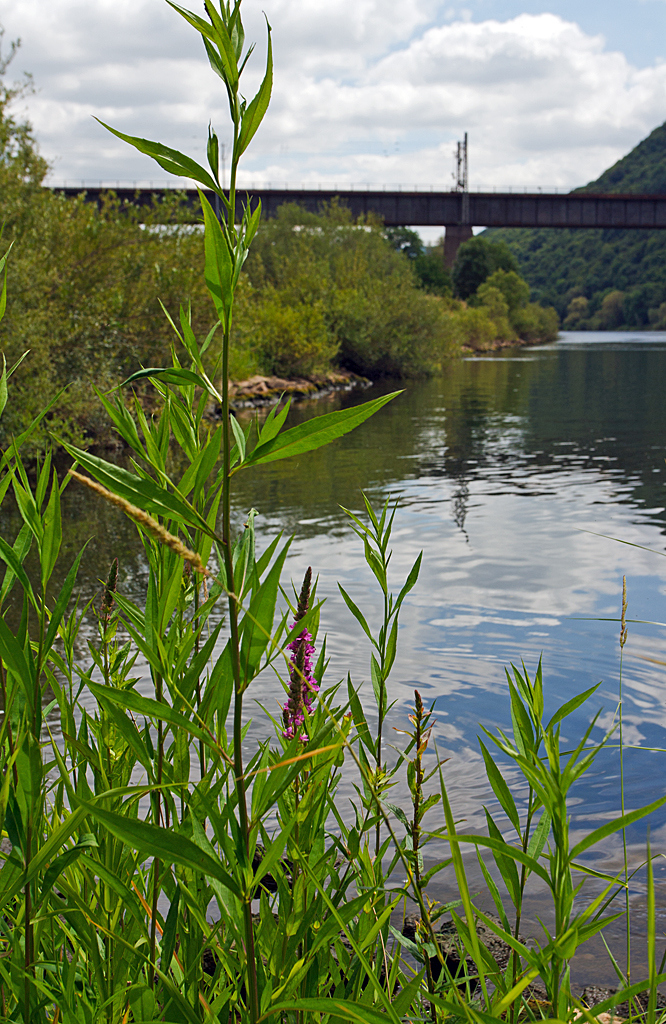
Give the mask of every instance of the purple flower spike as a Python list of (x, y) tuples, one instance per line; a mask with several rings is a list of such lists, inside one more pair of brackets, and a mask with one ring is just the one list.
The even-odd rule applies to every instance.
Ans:
[[(312, 658), (315, 652), (312, 637), (308, 630), (302, 630), (288, 645), (288, 650), (292, 651), (290, 659), (290, 686), (288, 698), (283, 708), (283, 719), (285, 727), (283, 733), (284, 739), (291, 740), (298, 735), (301, 742), (308, 742), (308, 735), (303, 729), (306, 714), (311, 715), (313, 711), (313, 702), (319, 687), (314, 676)], [(310, 566), (306, 572), (299, 598), (295, 620), (290, 628), (293, 632), (307, 612), (310, 594), (312, 572)]]

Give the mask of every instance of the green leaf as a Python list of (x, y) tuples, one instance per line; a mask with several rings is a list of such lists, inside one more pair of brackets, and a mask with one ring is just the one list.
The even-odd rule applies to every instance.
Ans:
[(360, 1024), (387, 1024), (388, 1020), (399, 1021), (398, 1017), (393, 1013), (389, 1016), (367, 1005), (348, 1000), (332, 997), (322, 998), (299, 999), (292, 1002), (283, 1002), (270, 1007), (268, 1011), (258, 1018), (258, 1024), (278, 1013), (296, 1014), (301, 1010), (329, 1015)]
[(62, 529), (61, 516), (60, 493), (57, 475), (54, 469), (50, 498), (43, 518), (43, 536), (41, 546), (41, 567), (42, 587), (43, 591), (51, 576), (57, 560), (62, 540)]
[(289, 411), (291, 404), (291, 398), (289, 398), (284, 405), (282, 409), (278, 412), (279, 404), (274, 406), (270, 411), (259, 433), (258, 444), (264, 443), (274, 438), (282, 428)]
[(539, 857), (543, 849), (549, 834), (551, 825), (551, 818), (547, 811), (544, 809), (538, 824), (531, 836), (527, 851), (529, 856), (535, 859)]
[(95, 118), (99, 123), (117, 137), (153, 159), (168, 173), (192, 179), (201, 183), (214, 192), (217, 190), (217, 185), (208, 172), (190, 157), (160, 143), (124, 134), (104, 123), (99, 118)]
[(215, 306), (219, 318), (224, 325), (228, 324), (233, 299), (234, 279), (234, 255), (218, 219), (206, 197), (199, 191), (204, 217), (205, 232), (204, 237), (205, 262), (204, 275), (207, 287)]
[(566, 702), (552, 717), (545, 728), (545, 732), (550, 732), (559, 722), (572, 713), (581, 705), (598, 689), (601, 684), (597, 684)]
[(394, 613), (399, 609), (408, 593), (413, 589), (418, 579), (422, 560), (423, 552), (420, 552), (399, 594), (395, 604)]
[(49, 651), (55, 639), (57, 632), (70, 600), (77, 577), (80, 564), (88, 542), (84, 546), (77, 556), (65, 579), (57, 598), (50, 620), (44, 643), (44, 653)]
[(232, 430), (238, 450), (240, 460), (240, 464), (244, 462), (246, 449), (246, 442), (245, 435), (235, 416), (231, 415), (230, 418), (230, 422)]
[(404, 1018), (408, 1013), (413, 1002), (419, 993), (423, 984), (425, 972), (425, 969), (419, 973), (395, 995), (392, 1000), (393, 1008), (400, 1018)]
[(651, 984), (663, 984), (666, 980), (666, 974), (662, 974), (655, 975), (652, 979), (644, 980), (634, 984), (629, 987), (619, 989), (613, 995), (594, 1006), (594, 1017), (598, 1018), (599, 1014), (611, 1011), (617, 1005), (629, 1000), (649, 988)]
[(213, 28), (210, 24), (200, 17), (172, 2), (172, 0), (167, 0), (168, 5), (182, 16), (187, 22), (205, 37), (215, 41), (215, 34)]
[(149, 378), (158, 378), (166, 383), (177, 384), (193, 384), (205, 390), (208, 390), (206, 383), (200, 375), (193, 371), (182, 368), (167, 368), (149, 367), (135, 372), (122, 383), (121, 387), (129, 385), (138, 380)]
[(591, 832), (570, 851), (569, 860), (573, 861), (583, 852), (613, 833), (621, 830), (636, 821), (654, 812), (666, 803), (666, 795), (648, 805), (618, 817)]
[[(169, 829), (162, 828), (103, 809), (97, 803), (79, 800), (81, 807), (104, 826), (121, 841), (166, 863), (174, 863), (215, 878), (240, 899), (240, 889), (231, 876), (222, 868), (221, 863), (207, 854), (186, 837)], [(107, 798), (104, 793), (99, 799)]]
[[(499, 851), (494, 849), (493, 854), (494, 859), (514, 906), (518, 907), (520, 903), (520, 883), (515, 862), (509, 857), (503, 856)], [(489, 835), (499, 843), (507, 845), (500, 831), (486, 808), (484, 808), (488, 827)]]
[(244, 112), (242, 117), (238, 145), (238, 152), (239, 156), (245, 151), (260, 125), (268, 108), (272, 89), (272, 52), (271, 27), (267, 20), (268, 36), (268, 50), (265, 76), (257, 93)]
[(258, 444), (246, 460), (242, 468), (266, 463), (306, 453), (328, 444), (354, 429), (402, 392), (397, 391), (365, 403), (310, 419), (278, 435), (269, 441)]
[(2, 415), (8, 399), (7, 377), (6, 360), (3, 352), (2, 356), (3, 368), (0, 377), (0, 415)]
[[(507, 856), (525, 865), (551, 887), (551, 880), (545, 869), (536, 860), (529, 856), (521, 849), (505, 842), (498, 842), (492, 838), (473, 834), (454, 833), (454, 835), (442, 834), (440, 838), (453, 840), (457, 843), (467, 843), (484, 846), (502, 855)], [(665, 796), (662, 802), (666, 802)]]
[(11, 861), (5, 862), (5, 866), (0, 873), (0, 911), (8, 902), (25, 885), (29, 882), (54, 859), (60, 849), (82, 822), (85, 816), (85, 812), (82, 808), (78, 808), (67, 817), (51, 834), (47, 840), (37, 851), (30, 863), (30, 869), (26, 872), (19, 872), (18, 876), (6, 870), (11, 866)]
[(149, 478), (142, 478), (123, 468), (61, 441), (62, 445), (74, 459), (107, 489), (150, 513), (176, 519), (215, 538), (216, 534), (208, 525), (203, 517), (177, 492), (173, 493)]
[(144, 455), (144, 447), (139, 437), (136, 424), (129, 411), (117, 396), (115, 402), (111, 402), (98, 388), (93, 388), (96, 394), (116, 429), (127, 444), (139, 454)]
[(33, 607), (37, 609), (37, 602), (29, 579), (21, 564), (29, 549), (32, 535), (28, 526), (24, 523), (12, 549), (4, 539), (0, 536), (0, 558), (6, 562), (8, 569), (3, 582), (0, 600), (4, 600), (15, 578), (19, 580)]
[(519, 836), (520, 836), (520, 821), (518, 812), (512, 795), (498, 768), (484, 744), (479, 737), (479, 742), (484, 760), (488, 779), (495, 794), (500, 804)]
[(395, 815), (403, 825), (408, 833), (411, 834), (412, 827), (404, 811), (398, 806), (388, 802), (384, 805), (395, 814)]
[(348, 693), (350, 706), (353, 716), (354, 725), (361, 741), (364, 746), (375, 756), (376, 752), (374, 744), (363, 710), (361, 702), (356, 692), (353, 687), (350, 676), (347, 677)]
[(243, 686), (248, 685), (258, 669), (260, 661), (270, 641), (281, 573), (291, 543), (289, 539), (278, 556), (265, 579), (253, 594), (249, 609), (241, 623), (242, 636), (241, 643), (241, 668), (243, 672)]
[(98, 846), (96, 838), (93, 834), (86, 834), (71, 848), (56, 858), (49, 866), (44, 876), (41, 889), (41, 898), (43, 899), (48, 893), (63, 870), (64, 870), (80, 856), (83, 851)]
[(29, 700), (32, 700), (32, 685), (34, 681), (32, 667), (28, 662), (24, 651), (6, 624), (4, 618), (0, 618), (0, 656), (10, 670), (18, 677), (28, 696)]
[[(2, 320), (6, 311), (7, 293), (7, 258), (13, 245), (13, 241), (7, 251), (0, 261), (0, 273), (4, 270), (2, 291), (0, 294), (0, 320)], [(4, 404), (0, 410), (0, 415), (4, 406)], [(270, 41), (270, 31), (269, 33), (269, 43)], [(4, 355), (3, 357), (3, 364), (4, 362)]]
[(164, 928), (161, 952), (161, 966), (163, 971), (168, 972), (170, 968), (177, 941), (178, 919), (178, 913), (181, 891), (180, 886), (177, 884), (174, 896), (172, 897)]
[(394, 663), (397, 651), (398, 621), (397, 615), (393, 621), (386, 648), (386, 653), (384, 667), (384, 679), (388, 677)]
[(347, 593), (342, 586), (338, 582), (338, 587), (347, 606), (356, 619), (370, 641), (376, 646), (376, 644), (366, 620), (359, 608)]
[(195, 723), (176, 711), (168, 704), (164, 702), (145, 697), (133, 690), (120, 690), (87, 680), (87, 686), (100, 702), (110, 701), (119, 706), (149, 718), (168, 723), (175, 729), (183, 729), (207, 744), (215, 747), (214, 741), (208, 733)]

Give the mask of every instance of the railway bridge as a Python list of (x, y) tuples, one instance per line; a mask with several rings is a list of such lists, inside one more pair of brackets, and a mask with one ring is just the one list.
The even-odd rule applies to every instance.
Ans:
[[(501, 227), (661, 229), (666, 228), (666, 194), (601, 194), (586, 192), (554, 193), (509, 191), (499, 192), (449, 191), (421, 188), (412, 191), (404, 189), (347, 188), (287, 187), (253, 187), (237, 192), (237, 209), (240, 215), (241, 204), (249, 197), (253, 207), (261, 200), (263, 212), (271, 218), (284, 203), (295, 203), (312, 213), (319, 212), (323, 204), (336, 200), (349, 208), (354, 218), (370, 214), (378, 215), (387, 226), (432, 226), (445, 228), (444, 259), (447, 266), (452, 266), (459, 244), (472, 236), (472, 227)], [(164, 188), (136, 188), (123, 186), (112, 189), (119, 198), (140, 205), (150, 204), (168, 191)], [(62, 186), (53, 190), (70, 195), (85, 193), (87, 200), (99, 203), (103, 194), (110, 191), (110, 187)], [(200, 206), (197, 189), (185, 189), (194, 222), (200, 218)], [(205, 192), (211, 202), (220, 201), (212, 193)]]

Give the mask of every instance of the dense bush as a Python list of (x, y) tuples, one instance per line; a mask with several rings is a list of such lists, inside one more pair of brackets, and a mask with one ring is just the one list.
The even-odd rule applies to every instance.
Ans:
[[(276, 218), (262, 225), (245, 268), (252, 292), (245, 294), (237, 334), (251, 345), (259, 363), (270, 371), (313, 373), (327, 368), (333, 355), (346, 367), (360, 373), (405, 376), (431, 373), (441, 366), (442, 359), (454, 353), (445, 302), (420, 288), (412, 264), (387, 241), (380, 221), (354, 223), (348, 210), (335, 204), (314, 215), (293, 204), (281, 207)], [(312, 320), (316, 329), (303, 332), (302, 325)], [(293, 330), (284, 329), (293, 322)]]
[[(462, 244), (453, 269), (454, 284), (459, 293), (464, 290), (470, 308), (459, 314), (458, 336), (463, 346), (483, 350), (491, 347), (494, 341), (509, 342), (521, 340), (529, 343), (553, 341), (557, 338), (559, 322), (556, 310), (529, 302), (530, 292), (529, 284), (513, 269), (515, 262), (503, 243), (491, 243), (480, 236)], [(475, 281), (479, 282), (472, 291), (467, 291)]]
[(504, 242), (492, 242), (478, 236), (460, 245), (452, 273), (454, 293), (460, 298), (466, 300), (475, 294), (478, 288), (482, 284), (497, 270), (517, 272), (518, 268), (517, 260)]
[[(110, 195), (100, 210), (80, 198), (73, 200), (44, 191), (31, 200), (31, 210), (12, 234), (16, 240), (9, 271), (9, 284), (14, 300), (2, 326), (0, 342), (10, 362), (29, 349), (32, 355), (15, 376), (20, 399), (3, 424), (5, 435), (18, 429), (23, 418), (35, 414), (47, 399), (64, 386), (68, 389), (54, 409), (52, 425), (75, 434), (93, 436), (104, 427), (89, 382), (94, 379), (102, 389), (113, 386), (141, 365), (160, 365), (168, 355), (172, 332), (160, 306), (160, 299), (174, 315), (180, 303), (192, 302), (194, 326), (199, 330), (209, 329), (214, 317), (200, 270), (201, 238), (189, 225), (177, 223), (167, 230), (150, 229), (152, 222), (183, 215), (178, 196), (146, 212), (125, 206)], [(215, 358), (214, 346), (208, 351), (211, 364)]]

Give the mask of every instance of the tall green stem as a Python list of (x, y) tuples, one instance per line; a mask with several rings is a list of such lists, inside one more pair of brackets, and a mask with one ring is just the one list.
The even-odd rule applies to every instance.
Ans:
[[(149, 974), (149, 986), (154, 988), (155, 980), (156, 947), (157, 941), (157, 919), (159, 895), (160, 863), (156, 857), (153, 861), (153, 886), (151, 916), (150, 949), (150, 956), (151, 962)], [(163, 723), (158, 720), (158, 756), (156, 781), (158, 786), (162, 784), (164, 739), (163, 734)], [(154, 794), (154, 814), (155, 824), (158, 828), (161, 823), (161, 801), (160, 792), (158, 788)], [(156, 679), (156, 697), (159, 703), (163, 698), (162, 688), (163, 684), (162, 676), (158, 675)]]
[[(619, 679), (619, 735), (620, 761), (621, 813), (624, 817), (625, 811), (624, 761), (623, 752), (624, 748), (623, 737), (623, 649), (627, 639), (626, 613), (627, 609), (627, 599), (626, 576), (623, 576), (622, 603), (621, 611), (620, 652)], [(631, 985), (631, 940), (629, 882), (627, 839), (626, 827), (622, 831), (625, 895), (626, 933), (626, 974), (627, 984)]]
[[(250, 865), (250, 833), (242, 750), (243, 685), (240, 661), (240, 644), (238, 628), (238, 609), (235, 595), (231, 531), (230, 497), (231, 443), (229, 393), (229, 359), (231, 320), (230, 315), (224, 326), (221, 387), (222, 391), (223, 451), (224, 476), (222, 502), (222, 526), (223, 554), (228, 592), (228, 607), (231, 655), (234, 689), (233, 754), (236, 796), (238, 807), (240, 833), (243, 838), (246, 867)], [(259, 1006), (254, 937), (251, 905), (252, 893), (251, 888), (243, 894), (243, 904), (248, 1000), (251, 1024), (259, 1018)], [(227, 225), (230, 238), (235, 240), (234, 214), (235, 210), (235, 184), (238, 158), (237, 153), (237, 129), (235, 125), (234, 132), (234, 145), (230, 179), (229, 206)]]

